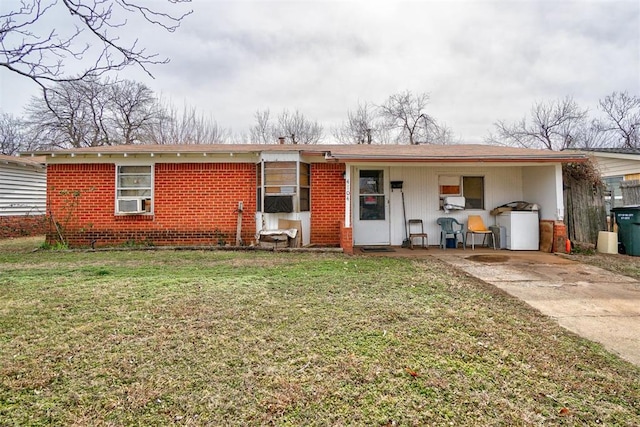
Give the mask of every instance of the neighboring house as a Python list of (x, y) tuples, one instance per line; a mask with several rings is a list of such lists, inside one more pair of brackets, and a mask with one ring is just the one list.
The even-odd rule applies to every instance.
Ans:
[(597, 148), (582, 151), (591, 158), (598, 169), (607, 187), (609, 195), (606, 199), (607, 207), (607, 213), (613, 207), (618, 207), (623, 206), (623, 200), (620, 183), (623, 181), (640, 180), (640, 149), (610, 148)]
[(12, 156), (0, 155), (0, 238), (36, 235), (37, 234), (44, 234), (46, 222), (46, 170), (43, 157), (39, 158), (24, 158)]
[[(541, 220), (562, 221), (564, 214), (561, 163), (586, 160), (584, 154), (480, 145), (274, 145), (126, 145), (31, 153), (47, 157), (49, 209), (59, 229), (48, 237), (54, 241), (59, 233), (72, 245), (111, 245), (129, 242), (169, 245), (215, 244), (221, 241), (234, 244), (238, 225), (238, 207), (242, 203), (241, 237), (244, 244), (255, 242), (257, 232), (278, 228), (279, 219), (300, 220), (303, 245), (339, 246), (349, 253), (355, 245), (401, 245), (405, 237), (405, 217), (423, 219), (430, 245), (438, 245), (440, 229), (435, 220), (442, 216), (452, 216), (465, 223), (469, 214), (480, 214), (487, 225), (496, 224), (491, 209), (509, 202), (524, 200), (538, 205)], [(465, 208), (444, 212), (446, 197), (464, 198)]]

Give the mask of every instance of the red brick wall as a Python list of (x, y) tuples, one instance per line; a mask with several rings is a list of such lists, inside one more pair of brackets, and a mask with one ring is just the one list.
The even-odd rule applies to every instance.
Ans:
[(185, 232), (209, 232), (218, 230), (224, 234), (226, 243), (235, 244), (236, 229), (238, 216), (237, 212), (238, 202), (242, 200), (244, 209), (242, 227), (242, 240), (247, 243), (255, 238), (256, 184), (256, 168), (254, 164), (238, 163), (209, 163), (195, 164), (157, 164), (155, 172), (155, 215), (160, 226), (166, 229), (176, 228)]
[(85, 232), (100, 231), (114, 232), (115, 164), (78, 164), (76, 165), (47, 165), (47, 205), (52, 223), (57, 223), (59, 228), (49, 227), (47, 238), (49, 242), (59, 242), (58, 229), (68, 243), (75, 245), (87, 246), (95, 236), (84, 236)]
[(345, 164), (335, 164), (317, 163), (311, 165), (311, 243), (322, 245), (332, 245), (339, 246), (341, 242), (341, 224), (344, 220), (345, 210), (345, 182), (343, 175), (345, 168)]
[(353, 231), (352, 227), (345, 227), (343, 220), (340, 225), (341, 227), (341, 241), (340, 246), (342, 247), (345, 254), (353, 255), (354, 251), (353, 250)]
[[(115, 165), (109, 164), (49, 165), (47, 187), (49, 203), (56, 221), (60, 224), (69, 243), (73, 246), (88, 246), (94, 242), (96, 246), (112, 245), (129, 242), (163, 245), (217, 244), (221, 237), (228, 243), (235, 244), (238, 201), (244, 201), (242, 240), (249, 243), (255, 236), (256, 182), (255, 164), (209, 163), (159, 164), (155, 166), (154, 203), (154, 215), (115, 215)], [(54, 229), (49, 235), (49, 240), (58, 240)]]
[(42, 235), (46, 233), (47, 227), (47, 221), (45, 215), (25, 215), (23, 216), (0, 216), (0, 238), (19, 237)]

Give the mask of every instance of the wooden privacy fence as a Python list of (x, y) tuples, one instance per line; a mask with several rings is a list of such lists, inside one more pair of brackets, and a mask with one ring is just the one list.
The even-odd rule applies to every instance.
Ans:
[(640, 205), (640, 180), (631, 180), (627, 181), (621, 181), (620, 184), (623, 202), (623, 206), (627, 206)]
[(598, 232), (606, 230), (606, 210), (604, 200), (604, 186), (595, 184), (593, 181), (587, 179), (575, 177), (568, 173), (563, 173), (564, 185), (565, 224), (567, 228), (567, 235), (570, 240), (575, 242), (596, 244), (598, 237)]

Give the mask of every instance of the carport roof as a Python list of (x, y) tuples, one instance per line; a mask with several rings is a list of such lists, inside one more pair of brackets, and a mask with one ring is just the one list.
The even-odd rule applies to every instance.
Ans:
[(229, 154), (257, 154), (263, 152), (298, 152), (303, 155), (312, 156), (323, 156), (327, 161), (342, 162), (365, 161), (406, 162), (581, 162), (588, 158), (585, 154), (572, 151), (556, 151), (476, 144), (437, 145), (433, 144), (409, 145), (334, 145), (320, 144), (316, 145), (264, 144), (215, 144), (199, 145), (123, 145), (79, 148), (63, 150), (41, 151), (27, 152), (22, 155), (57, 157), (73, 157), (80, 155), (85, 158), (104, 155), (163, 154), (200, 154), (204, 155)]

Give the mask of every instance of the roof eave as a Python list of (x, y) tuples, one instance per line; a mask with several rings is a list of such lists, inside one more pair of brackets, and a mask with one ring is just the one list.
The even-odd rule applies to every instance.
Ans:
[(327, 160), (332, 160), (340, 162), (355, 162), (378, 161), (390, 162), (435, 163), (475, 163), (479, 162), (488, 163), (495, 163), (518, 162), (527, 163), (531, 162), (560, 163), (583, 162), (587, 161), (587, 156), (560, 156), (556, 157), (550, 156), (491, 156), (468, 157), (446, 156), (424, 157), (402, 157), (372, 156), (326, 155)]

